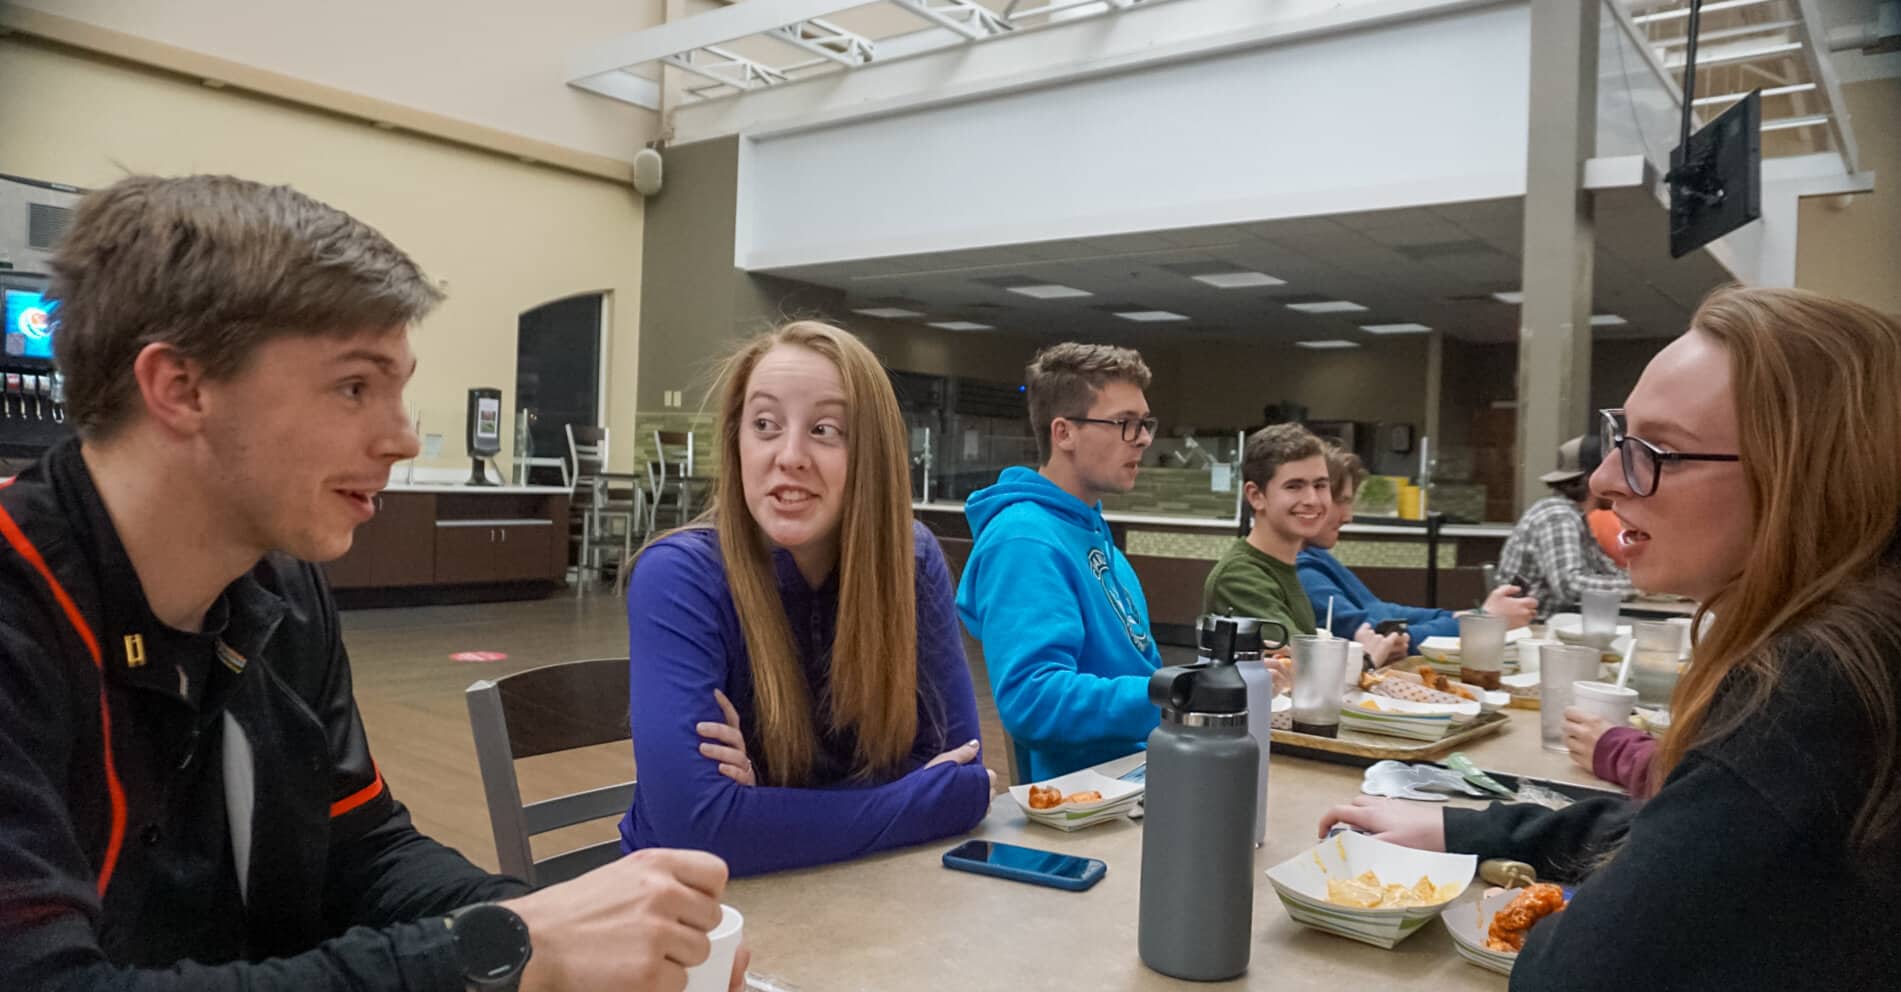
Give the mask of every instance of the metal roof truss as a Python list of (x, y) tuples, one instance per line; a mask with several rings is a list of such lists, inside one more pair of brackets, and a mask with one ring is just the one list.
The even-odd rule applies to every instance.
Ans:
[[(850, 70), (922, 52), (975, 43), (1053, 22), (1114, 14), (1132, 6), (1156, 4), (1164, 0), (1047, 0), (1033, 5), (1017, 0), (998, 10), (970, 0), (750, 0), (600, 42), (570, 62), (569, 84), (651, 109), (660, 109), (659, 66), (670, 66), (694, 77), (681, 91), (682, 103), (719, 98), (789, 83), (821, 72)], [(875, 40), (828, 19), (842, 12), (876, 6), (901, 11), (929, 25), (922, 29)], [(753, 39), (764, 39), (796, 49), (808, 58), (785, 61), (764, 59)]]

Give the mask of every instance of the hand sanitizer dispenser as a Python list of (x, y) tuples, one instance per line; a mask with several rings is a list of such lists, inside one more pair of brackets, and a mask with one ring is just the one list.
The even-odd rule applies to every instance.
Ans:
[(467, 484), (473, 486), (488, 486), (496, 484), (488, 479), (485, 460), (500, 452), (501, 392), (496, 388), (478, 387), (469, 389), (467, 415), (467, 449), (472, 459), (472, 472)]

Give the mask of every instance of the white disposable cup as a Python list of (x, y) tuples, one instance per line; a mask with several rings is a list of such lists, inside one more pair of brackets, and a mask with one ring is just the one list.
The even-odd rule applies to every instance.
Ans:
[(1541, 666), (1541, 653), (1545, 648), (1559, 646), (1562, 642), (1550, 639), (1537, 639), (1527, 638), (1517, 642), (1519, 673), (1539, 673)]
[(1679, 657), (1687, 658), (1691, 655), (1692, 641), (1693, 619), (1689, 617), (1674, 617), (1665, 621), (1679, 629), (1680, 642)]
[(708, 934), (711, 945), (710, 955), (705, 962), (687, 969), (687, 981), (685, 992), (726, 992), (730, 985), (735, 958), (743, 936), (743, 915), (731, 905), (722, 905), (722, 918), (717, 927)]
[(1607, 649), (1615, 639), (1621, 598), (1615, 591), (1585, 590), (1580, 593), (1581, 628), (1584, 641)]
[(1348, 653), (1343, 682), (1343, 692), (1350, 692), (1359, 688), (1361, 676), (1365, 666), (1365, 646), (1355, 641), (1349, 643), (1347, 649)]
[(1639, 695), (1637, 690), (1598, 681), (1579, 681), (1573, 684), (1573, 706), (1584, 712), (1600, 717), (1614, 727), (1628, 725)]

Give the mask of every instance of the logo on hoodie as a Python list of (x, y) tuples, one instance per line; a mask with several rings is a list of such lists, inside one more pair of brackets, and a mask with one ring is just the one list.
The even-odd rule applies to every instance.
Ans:
[(1110, 557), (1100, 548), (1091, 548), (1088, 554), (1089, 566), (1101, 585), (1109, 602), (1123, 623), (1126, 634), (1134, 647), (1140, 652), (1147, 653), (1150, 638), (1149, 633), (1138, 617), (1133, 602), (1112, 575)]

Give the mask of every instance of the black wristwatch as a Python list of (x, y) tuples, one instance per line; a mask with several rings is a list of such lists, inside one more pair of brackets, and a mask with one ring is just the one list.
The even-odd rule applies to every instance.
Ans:
[(527, 926), (516, 913), (498, 904), (483, 903), (461, 908), (449, 914), (445, 922), (452, 934), (465, 986), (473, 992), (515, 992), (533, 951)]

